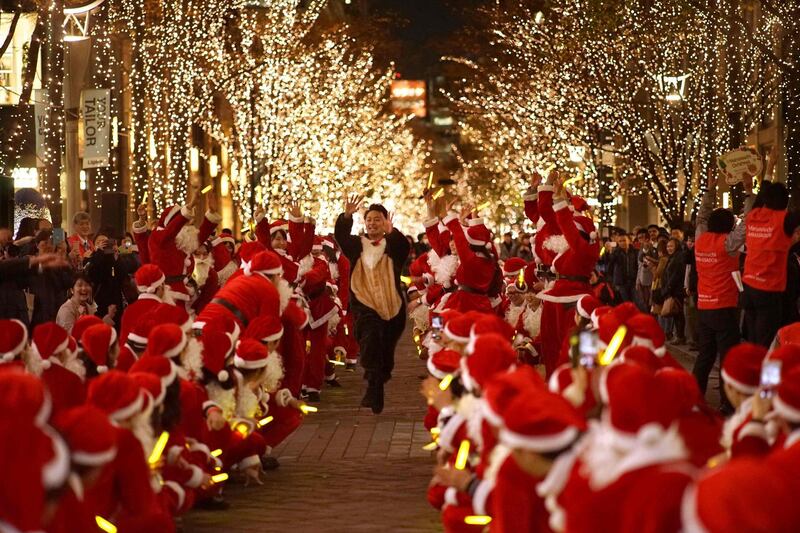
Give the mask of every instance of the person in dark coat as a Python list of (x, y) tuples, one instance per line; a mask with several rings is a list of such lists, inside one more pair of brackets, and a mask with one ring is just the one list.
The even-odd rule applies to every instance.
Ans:
[(392, 226), (391, 216), (381, 204), (372, 204), (365, 213), (365, 235), (360, 237), (351, 235), (353, 220), (352, 216), (364, 198), (360, 196), (351, 196), (346, 199), (344, 212), (338, 217), (335, 227), (335, 239), (351, 265), (350, 306), (354, 317), (356, 338), (360, 347), (360, 361), (365, 371), (364, 376), (368, 383), (367, 391), (360, 405), (371, 408), (375, 414), (382, 412), (384, 403), (384, 384), (390, 379), (394, 364), (394, 350), (405, 326), (406, 318), (406, 303), (401, 284), (401, 270), (410, 253), (410, 245), (404, 235)]
[(682, 244), (678, 239), (673, 237), (667, 243), (668, 262), (664, 271), (660, 288), (662, 300), (666, 301), (669, 297), (675, 298), (678, 312), (667, 321), (668, 325), (665, 329), (665, 334), (678, 344), (685, 344), (685, 316), (683, 310), (683, 306), (685, 295), (684, 283), (685, 273), (685, 254), (681, 248)]
[[(33, 311), (30, 323), (31, 327), (46, 322), (54, 320), (60, 307), (68, 297), (68, 292), (73, 282), (73, 271), (69, 266), (32, 273), (28, 278), (28, 286), (29, 292), (33, 297)], [(52, 254), (55, 250), (52, 239), (53, 235), (51, 230), (42, 230), (36, 236), (34, 240), (37, 250), (36, 255)]]
[(607, 264), (606, 278), (611, 282), (618, 297), (620, 302), (635, 302), (635, 294), (636, 282), (638, 271), (638, 252), (631, 244), (629, 236), (625, 234), (618, 237), (617, 245), (610, 254)]

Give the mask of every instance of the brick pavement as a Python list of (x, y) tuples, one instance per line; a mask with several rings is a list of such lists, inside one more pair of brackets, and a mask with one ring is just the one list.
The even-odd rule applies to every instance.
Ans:
[(365, 386), (359, 373), (338, 373), (343, 389), (325, 389), (319, 413), (308, 415), (303, 425), (274, 452), (281, 463), (279, 470), (266, 473), (264, 487), (246, 487), (232, 482), (226, 489), (226, 498), (232, 505), (224, 512), (193, 511), (183, 519), (183, 531), (204, 533), (219, 532), (366, 532), (379, 531), (402, 532), (431, 532), (440, 530), (438, 515), (427, 503), (425, 493), (434, 463), (430, 453), (421, 449), (431, 439), (421, 423), (426, 408), (418, 392), (420, 377), (426, 373), (424, 365), (418, 358), (407, 333), (397, 349), (395, 373), (386, 388), (386, 407), (381, 415), (376, 416), (359, 405)]

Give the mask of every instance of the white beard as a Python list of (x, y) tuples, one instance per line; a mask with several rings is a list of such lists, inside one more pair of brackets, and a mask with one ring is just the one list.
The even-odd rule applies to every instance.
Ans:
[(440, 257), (432, 250), (428, 252), (428, 263), (434, 274), (434, 278), (436, 282), (447, 288), (451, 287), (453, 278), (459, 265), (458, 257), (451, 254)]
[(246, 384), (240, 382), (236, 400), (236, 415), (240, 417), (252, 419), (256, 417), (259, 405), (259, 399), (257, 394), (250, 390)]
[(534, 310), (528, 307), (526, 307), (523, 317), (523, 324), (531, 339), (535, 339), (539, 335), (541, 323), (542, 307), (541, 305)]
[(328, 329), (328, 333), (330, 336), (334, 336), (341, 320), (339, 313), (335, 313), (328, 321), (327, 327)]
[(296, 280), (298, 280), (312, 269), (314, 264), (314, 258), (310, 253), (304, 257), (298, 262), (298, 272)]
[(467, 431), (469, 436), (478, 447), (482, 447), (482, 440), (481, 427), (482, 419), (480, 405), (480, 399), (472, 394), (465, 394), (459, 400), (455, 411), (467, 421)]
[(193, 381), (202, 375), (203, 360), (202, 353), (202, 347), (199, 341), (194, 337), (190, 337), (186, 346), (180, 356), (180, 365), (178, 365), (178, 375), (183, 379)]
[(196, 281), (198, 287), (202, 287), (206, 284), (210, 270), (213, 266), (213, 259), (209, 256), (206, 260), (201, 260), (195, 259), (194, 269), (191, 277)]
[(339, 274), (338, 263), (334, 262), (328, 262), (328, 264), (332, 280), (337, 281), (339, 280)]
[(414, 326), (418, 329), (423, 331), (428, 328), (430, 308), (426, 304), (422, 304), (417, 307), (411, 312), (409, 317), (414, 321)]
[(210, 400), (216, 403), (221, 408), (223, 416), (226, 420), (230, 420), (236, 411), (236, 392), (235, 388), (225, 389), (214, 383), (206, 385), (207, 392)]
[(86, 369), (82, 361), (75, 354), (67, 357), (65, 361), (63, 361), (63, 366), (67, 369), (79, 376), (83, 380), (85, 380), (86, 373)]
[(569, 245), (566, 239), (563, 234), (558, 235), (552, 235), (546, 238), (543, 244), (544, 248), (553, 252), (557, 254), (561, 254), (569, 249)]
[(150, 423), (151, 414), (154, 408), (154, 407), (151, 401), (147, 410), (137, 414), (131, 419), (130, 425), (130, 429), (134, 435), (141, 444), (147, 455), (149, 455), (155, 444), (154, 430)]
[(373, 245), (371, 241), (365, 237), (361, 237), (362, 249), (361, 260), (367, 268), (372, 269), (376, 266), (384, 254), (386, 247), (386, 239), (382, 239), (378, 245)]
[(276, 288), (279, 294), (280, 310), (280, 314), (282, 315), (286, 308), (293, 294), (293, 290), (291, 286), (288, 281), (281, 277), (277, 283)]
[(262, 386), (265, 391), (271, 394), (275, 393), (278, 389), (285, 373), (281, 355), (276, 351), (272, 351), (268, 356), (266, 368), (267, 370)]
[(41, 376), (44, 369), (45, 364), (37, 350), (33, 346), (29, 346), (21, 351), (20, 357), (24, 364), (27, 371), (36, 376)]
[(234, 261), (229, 261), (222, 269), (217, 272), (220, 286), (224, 285), (227, 281), (238, 269), (238, 267)]
[(190, 256), (199, 246), (198, 238), (199, 232), (198, 228), (191, 224), (185, 224), (183, 227), (175, 237), (175, 244), (178, 249)]
[(526, 310), (527, 306), (524, 304), (518, 305), (510, 304), (505, 314), (505, 319), (507, 323), (516, 328), (520, 316), (522, 312)]

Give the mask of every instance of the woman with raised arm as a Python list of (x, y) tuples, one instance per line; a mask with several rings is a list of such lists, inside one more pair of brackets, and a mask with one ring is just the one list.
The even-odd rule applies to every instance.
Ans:
[(409, 255), (410, 247), (402, 233), (392, 227), (392, 220), (384, 206), (377, 204), (370, 205), (365, 214), (365, 233), (360, 237), (351, 235), (353, 220), (352, 216), (360, 206), (364, 196), (350, 195), (345, 200), (345, 212), (338, 217), (335, 227), (335, 238), (351, 265), (351, 309), (354, 318), (356, 338), (360, 347), (360, 359), (368, 385), (367, 390), (361, 404), (365, 407), (370, 407), (375, 414), (382, 412), (384, 403), (384, 384), (390, 379), (394, 364), (394, 350), (405, 326), (406, 316), (406, 306), (400, 280), (401, 270)]

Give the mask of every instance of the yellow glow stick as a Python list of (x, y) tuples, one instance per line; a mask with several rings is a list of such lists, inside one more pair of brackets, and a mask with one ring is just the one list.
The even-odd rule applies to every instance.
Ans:
[(520, 284), (520, 285), (525, 283), (525, 274), (524, 270), (520, 270), (519, 274), (518, 275), (518, 281)]
[(477, 207), (477, 211), (479, 211), (483, 210), (487, 208), (491, 205), (491, 201), (487, 201)]
[(470, 445), (469, 441), (465, 439), (461, 441), (457, 454), (455, 463), (454, 465), (457, 470), (464, 470), (467, 464), (470, 449)]
[(159, 437), (148, 459), (149, 465), (154, 465), (158, 463), (167, 444), (169, 437), (169, 433), (164, 430)]
[(346, 364), (345, 362), (334, 359), (332, 360), (329, 359), (328, 362), (336, 366), (345, 366)]
[(491, 516), (483, 515), (469, 515), (471, 516), (466, 516), (464, 520), (465, 524), (472, 525), (488, 525), (492, 520)]
[(239, 423), (235, 425), (234, 430), (243, 436), (247, 436), (249, 431), (248, 425), (244, 423)]
[(344, 331), (345, 335), (349, 335), (349, 329), (347, 325), (344, 325)]
[(146, 190), (143, 196), (141, 204), (146, 204), (148, 201), (148, 195), (149, 191)]
[(313, 406), (305, 405), (305, 404), (300, 406), (300, 410), (304, 413), (302, 414), (314, 413), (318, 412), (318, 408)]
[(419, 334), (417, 334), (413, 336), (413, 339), (416, 344), (420, 344), (419, 343), (421, 340), (421, 338)]
[(436, 436), (437, 436), (440, 434), (441, 430), (439, 427), (435, 426), (436, 427), (432, 427), (430, 430), (431, 435)]
[(213, 189), (213, 185), (209, 184), (201, 190), (201, 194), (204, 195), (206, 194)]
[(565, 187), (570, 184), (574, 182), (582, 181), (583, 179), (583, 177), (579, 175), (579, 176), (574, 177), (569, 179), (564, 182), (563, 186)]
[(229, 477), (227, 473), (222, 473), (211, 476), (211, 479), (212, 483), (220, 483), (226, 481)]
[(434, 441), (427, 444), (422, 447), (423, 450), (428, 451), (433, 451), (437, 449), (438, 448), (438, 444)]
[(627, 332), (627, 328), (622, 324), (617, 330), (608, 345), (599, 358), (600, 365), (605, 366), (611, 363), (619, 350)]
[(221, 456), (223, 452), (222, 449), (216, 449), (210, 452), (212, 457), (217, 457)]
[(220, 466), (216, 466), (214, 467), (215, 471), (221, 471), (222, 469), (222, 467)]
[(439, 389), (443, 391), (447, 390), (453, 380), (454, 376), (452, 374), (448, 374), (440, 381), (439, 385)]
[(95, 520), (98, 527), (103, 531), (109, 533), (117, 533), (117, 528), (114, 524), (102, 517), (96, 514)]
[(311, 341), (309, 340), (307, 340), (305, 344), (306, 352), (307, 353), (309, 353), (311, 348)]
[(411, 278), (407, 276), (401, 276), (401, 282), (405, 283), (406, 285), (410, 285), (411, 283)]
[(434, 200), (436, 200), (442, 196), (443, 196), (444, 192), (444, 190), (443, 188), (439, 188), (434, 194), (432, 198)]
[(274, 416), (268, 416), (258, 421), (257, 425), (259, 428), (264, 426), (268, 424), (274, 420)]
[(433, 176), (434, 174), (432, 170), (429, 175), (429, 176), (426, 189), (428, 190), (431, 188), (433, 180)]

